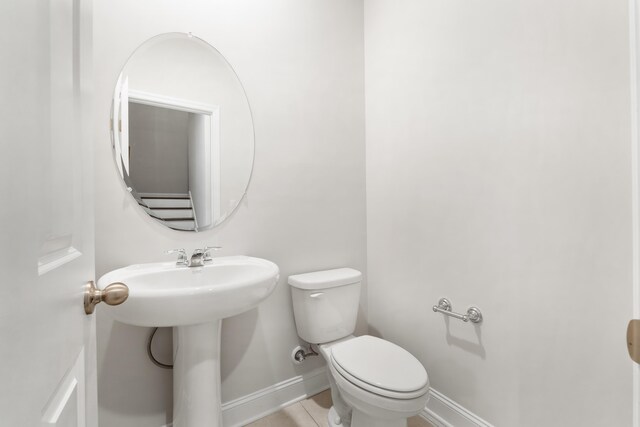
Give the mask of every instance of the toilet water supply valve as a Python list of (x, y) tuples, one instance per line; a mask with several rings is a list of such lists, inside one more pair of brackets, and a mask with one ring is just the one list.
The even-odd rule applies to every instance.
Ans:
[(307, 357), (314, 356), (318, 356), (318, 354), (313, 348), (311, 344), (307, 352), (302, 346), (298, 346), (293, 349), (291, 356), (293, 362), (297, 364), (301, 364)]

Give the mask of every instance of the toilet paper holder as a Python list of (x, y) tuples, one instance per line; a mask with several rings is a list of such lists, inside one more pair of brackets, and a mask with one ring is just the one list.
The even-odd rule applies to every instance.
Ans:
[(461, 320), (465, 322), (471, 321), (473, 323), (479, 323), (483, 321), (483, 317), (480, 311), (477, 307), (473, 306), (469, 307), (466, 314), (462, 314), (453, 312), (451, 302), (446, 298), (441, 298), (438, 303), (438, 305), (434, 305), (432, 308), (434, 312), (439, 312), (448, 316)]

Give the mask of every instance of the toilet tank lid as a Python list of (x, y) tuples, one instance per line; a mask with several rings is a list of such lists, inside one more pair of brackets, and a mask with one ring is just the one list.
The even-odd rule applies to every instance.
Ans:
[(326, 270), (289, 276), (288, 283), (295, 288), (306, 290), (313, 290), (330, 288), (352, 284), (360, 282), (363, 274), (359, 271), (351, 268), (340, 268), (338, 269)]

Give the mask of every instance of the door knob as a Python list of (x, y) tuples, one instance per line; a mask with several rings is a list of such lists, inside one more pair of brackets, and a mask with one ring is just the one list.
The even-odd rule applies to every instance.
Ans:
[(640, 363), (640, 319), (632, 319), (629, 323), (627, 329), (627, 346), (629, 355), (634, 362)]
[(84, 305), (85, 313), (88, 315), (93, 313), (96, 305), (101, 302), (104, 302), (108, 305), (118, 305), (123, 303), (128, 298), (129, 290), (125, 284), (120, 282), (115, 282), (109, 285), (103, 290), (98, 289), (95, 285), (93, 281), (87, 283), (84, 295)]

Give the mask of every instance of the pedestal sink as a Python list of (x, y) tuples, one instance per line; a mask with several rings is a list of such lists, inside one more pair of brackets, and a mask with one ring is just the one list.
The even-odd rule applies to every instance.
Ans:
[(99, 279), (97, 287), (102, 288), (113, 282), (123, 282), (129, 287), (129, 297), (123, 305), (108, 307), (115, 320), (132, 325), (152, 327), (173, 327), (174, 354), (173, 385), (174, 418), (173, 427), (222, 427), (220, 384), (220, 331), (222, 319), (247, 311), (255, 307), (273, 292), (279, 277), (279, 268), (273, 263), (264, 259), (242, 256), (216, 258), (211, 262), (201, 267), (190, 267), (178, 266), (174, 263), (154, 263), (133, 265), (109, 272)]

